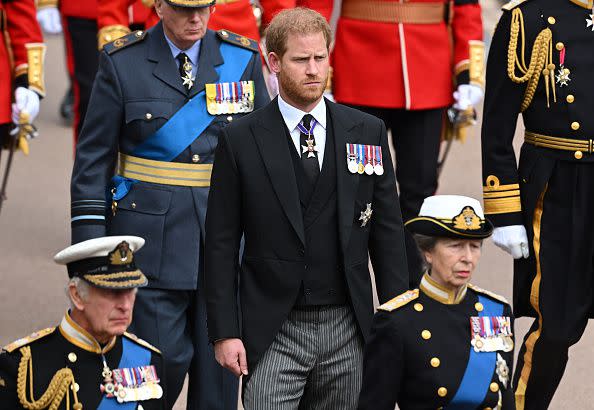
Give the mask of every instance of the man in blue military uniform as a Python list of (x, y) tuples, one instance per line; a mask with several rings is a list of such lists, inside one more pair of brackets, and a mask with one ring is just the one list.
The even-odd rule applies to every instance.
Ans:
[(163, 361), (160, 351), (125, 330), (131, 322), (137, 288), (147, 284), (147, 277), (135, 266), (133, 253), (143, 246), (145, 239), (134, 236), (112, 236), (93, 239), (70, 246), (59, 253), (54, 258), (57, 263), (66, 265), (70, 279), (66, 288), (72, 307), (63, 317), (59, 326), (41, 330), (7, 345), (0, 352), (0, 407), (4, 410), (31, 409), (79, 410), (86, 409), (113, 410), (122, 409), (166, 410), (165, 399)]
[(168, 405), (172, 407), (182, 387), (185, 375), (189, 372), (188, 409), (235, 409), (237, 404), (237, 378), (216, 363), (206, 332), (204, 294), (200, 285), (203, 257), (204, 224), (212, 164), (220, 130), (235, 118), (266, 104), (269, 100), (261, 72), (261, 63), (256, 42), (225, 30), (214, 32), (206, 29), (214, 4), (213, 0), (156, 0), (155, 8), (162, 21), (147, 32), (136, 31), (105, 46), (87, 114), (77, 148), (71, 187), (72, 239), (77, 242), (90, 238), (125, 233), (146, 237), (147, 244), (138, 255), (138, 264), (151, 283), (137, 295), (137, 306), (132, 325), (133, 331), (162, 350), (166, 359)]

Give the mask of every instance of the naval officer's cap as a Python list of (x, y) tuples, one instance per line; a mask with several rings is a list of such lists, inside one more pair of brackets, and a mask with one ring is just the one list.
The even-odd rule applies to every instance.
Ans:
[(84, 241), (68, 247), (55, 255), (54, 261), (59, 264), (67, 266), (69, 278), (79, 277), (95, 287), (110, 289), (127, 289), (146, 286), (148, 282), (146, 277), (136, 266), (134, 260), (134, 252), (138, 251), (146, 242), (143, 238), (135, 236), (108, 236)]
[(468, 239), (481, 239), (489, 237), (492, 234), (493, 226), (489, 220), (485, 218), (480, 202), (473, 198), (455, 195), (434, 195), (426, 198), (422, 205), (418, 216), (407, 221), (405, 225), (411, 232), (427, 236)]

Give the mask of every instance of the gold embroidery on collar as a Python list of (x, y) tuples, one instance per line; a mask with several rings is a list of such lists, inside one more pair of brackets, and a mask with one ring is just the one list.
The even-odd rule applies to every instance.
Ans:
[(419, 287), (427, 296), (443, 304), (459, 304), (465, 297), (467, 290), (467, 285), (465, 285), (457, 291), (448, 289), (439, 284), (426, 272), (422, 279)]
[[(96, 341), (94, 337), (76, 323), (70, 316), (68, 312), (67, 312), (64, 318), (72, 330), (64, 328), (61, 323), (59, 327), (60, 332), (69, 342), (82, 349), (97, 354), (104, 354), (111, 350), (114, 347), (116, 340), (115, 336), (110, 340), (104, 348)], [(80, 337), (76, 337), (76, 334), (70, 334), (73, 332), (78, 332)]]

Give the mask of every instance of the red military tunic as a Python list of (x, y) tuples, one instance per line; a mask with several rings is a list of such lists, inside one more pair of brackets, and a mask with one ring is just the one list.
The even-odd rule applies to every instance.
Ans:
[[(144, 23), (144, 27), (148, 29), (157, 23), (159, 19), (153, 7), (154, 0), (102, 0), (99, 4), (98, 24), (99, 28), (100, 45), (116, 39), (118, 37), (127, 33), (127, 28), (130, 23)], [(214, 30), (225, 29), (259, 41), (259, 29), (249, 0), (227, 0), (217, 2), (214, 13), (210, 17), (208, 27)]]
[(284, 9), (288, 9), (298, 7), (306, 7), (317, 11), (325, 17), (328, 22), (331, 18), (334, 0), (261, 0), (259, 2), (263, 9), (262, 24), (265, 28), (269, 24), (273, 17), (279, 12)]
[(28, 87), (39, 94), (44, 95), (42, 64), (45, 48), (40, 28), (36, 19), (36, 9), (34, 0), (21, 0), (8, 2), (0, 2), (0, 26), (3, 36), (0, 42), (0, 124), (11, 123), (11, 106), (15, 85)]
[[(430, 7), (443, 7), (434, 0), (410, 0), (406, 2), (390, 0), (343, 0), (342, 12), (337, 25), (335, 45), (333, 53), (333, 93), (338, 102), (365, 106), (386, 108), (429, 109), (449, 106), (452, 102), (453, 78), (456, 74), (460, 83), (469, 82), (463, 80), (467, 75), (459, 75), (468, 69), (469, 40), (482, 40), (483, 33), (480, 7), (477, 0), (455, 0), (450, 3), (443, 2), (444, 15), (440, 22), (420, 24), (379, 21), (386, 20), (391, 10), (400, 5), (408, 6), (422, 3), (434, 5)], [(351, 10), (357, 10), (361, 3), (365, 3), (367, 17), (347, 12), (349, 5), (355, 6)], [(415, 18), (427, 18), (429, 13), (420, 11)], [(452, 22), (449, 26), (446, 19)]]

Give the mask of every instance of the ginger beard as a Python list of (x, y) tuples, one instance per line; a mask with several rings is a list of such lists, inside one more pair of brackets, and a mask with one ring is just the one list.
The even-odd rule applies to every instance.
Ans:
[[(297, 80), (289, 75), (279, 72), (278, 77), (279, 85), (289, 100), (302, 106), (306, 106), (319, 100), (323, 95), (326, 85), (328, 76), (326, 72), (326, 77), (313, 76), (309, 76), (304, 80)], [(309, 85), (318, 81), (320, 85)]]

